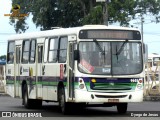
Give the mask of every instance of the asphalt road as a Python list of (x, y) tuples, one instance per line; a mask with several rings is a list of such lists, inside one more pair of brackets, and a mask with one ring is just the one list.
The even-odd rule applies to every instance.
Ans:
[[(25, 115), (23, 117), (27, 114), (27, 117), (30, 113), (32, 114), (33, 113), (37, 114), (38, 118), (32, 118), (32, 116), (31, 114), (29, 119), (39, 120), (51, 120), (49, 119), (56, 120), (68, 120), (75, 119), (80, 120), (84, 119), (88, 120), (99, 119), (97, 120), (106, 119), (107, 116), (107, 120), (116, 120), (114, 119), (125, 120), (139, 119), (148, 120), (152, 119), (155, 120), (159, 120), (160, 118), (160, 101), (145, 101), (141, 103), (129, 103), (128, 106), (128, 112), (124, 115), (118, 114), (117, 111), (116, 107), (88, 107), (82, 110), (76, 112), (71, 115), (64, 115), (60, 112), (56, 103), (49, 103), (43, 102), (43, 104), (42, 108), (38, 109), (26, 109), (22, 106), (21, 102), (22, 100), (18, 98), (13, 98), (9, 96), (0, 95), (0, 116), (2, 116), (2, 112), (11, 112), (12, 116), (12, 118), (7, 118), (1, 117), (0, 120), (3, 119), (7, 119), (7, 120), (11, 119), (11, 120), (15, 119), (15, 120), (19, 119), (23, 119), (15, 115), (19, 115), (15, 113), (19, 113), (20, 117), (21, 115)], [(152, 117), (149, 117), (147, 116), (152, 115)], [(28, 119), (29, 118), (22, 118), (24, 119)], [(42, 118), (39, 117), (43, 116), (42, 117)], [(14, 119), (13, 117), (14, 115)]]

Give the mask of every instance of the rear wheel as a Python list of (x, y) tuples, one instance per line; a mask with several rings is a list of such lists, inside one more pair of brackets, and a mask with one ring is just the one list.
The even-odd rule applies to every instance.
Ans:
[(26, 106), (24, 107), (28, 109), (33, 108), (40, 108), (42, 105), (42, 100), (33, 99), (29, 99), (28, 96), (27, 85), (25, 84), (23, 88), (23, 105)]
[(31, 108), (32, 104), (31, 105), (31, 101), (28, 97), (27, 85), (25, 84), (23, 88), (23, 106), (24, 104), (25, 108), (29, 108), (27, 109)]
[(127, 111), (128, 104), (126, 103), (120, 103), (117, 105), (117, 109), (118, 113), (123, 114), (125, 114)]
[(42, 106), (42, 100), (35, 99), (31, 99), (33, 108), (41, 108)]

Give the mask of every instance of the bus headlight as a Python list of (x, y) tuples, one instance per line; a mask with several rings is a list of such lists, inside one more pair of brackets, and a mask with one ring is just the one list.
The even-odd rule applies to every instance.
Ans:
[(79, 86), (79, 89), (83, 89), (84, 90), (85, 89), (86, 91), (86, 87), (83, 79), (81, 78), (79, 78), (79, 84), (78, 82)]
[(84, 84), (80, 84), (79, 87), (80, 89), (84, 89)]

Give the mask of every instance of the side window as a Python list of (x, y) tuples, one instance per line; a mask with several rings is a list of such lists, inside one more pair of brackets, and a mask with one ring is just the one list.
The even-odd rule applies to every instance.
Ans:
[(23, 41), (23, 45), (22, 58), (22, 63), (28, 63), (29, 59), (29, 53), (30, 45), (30, 41), (29, 40), (25, 40)]
[(20, 58), (21, 48), (20, 47), (16, 47), (16, 62), (17, 64), (20, 63)]
[(48, 60), (49, 62), (53, 62), (53, 63), (57, 62), (57, 58), (58, 46), (58, 38), (51, 38), (49, 41), (49, 53)]
[(13, 64), (14, 62), (14, 54), (15, 42), (13, 40), (12, 42), (8, 42), (8, 46), (7, 55), (7, 63), (9, 64)]
[(43, 46), (38, 46), (38, 63), (42, 63), (42, 59), (43, 51)]
[(61, 37), (60, 40), (60, 44), (59, 57), (59, 62), (62, 63), (66, 62), (67, 56), (67, 50), (68, 42), (68, 38), (66, 37)]
[(44, 62), (47, 62), (48, 58), (48, 39), (45, 40), (44, 55)]
[(30, 60), (28, 60), (32, 63), (36, 62), (35, 61), (35, 57), (36, 49), (36, 40), (32, 40), (30, 46)]

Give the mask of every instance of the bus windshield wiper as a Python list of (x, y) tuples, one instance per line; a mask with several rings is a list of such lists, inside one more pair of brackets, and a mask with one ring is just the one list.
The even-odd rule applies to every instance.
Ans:
[(105, 50), (103, 50), (103, 49), (96, 39), (93, 39), (93, 40), (96, 44), (103, 56), (104, 54), (105, 56)]
[(124, 43), (123, 41), (123, 43), (118, 51), (117, 50), (117, 45), (116, 48), (116, 55), (119, 55), (121, 53), (125, 46), (128, 41), (127, 39)]

